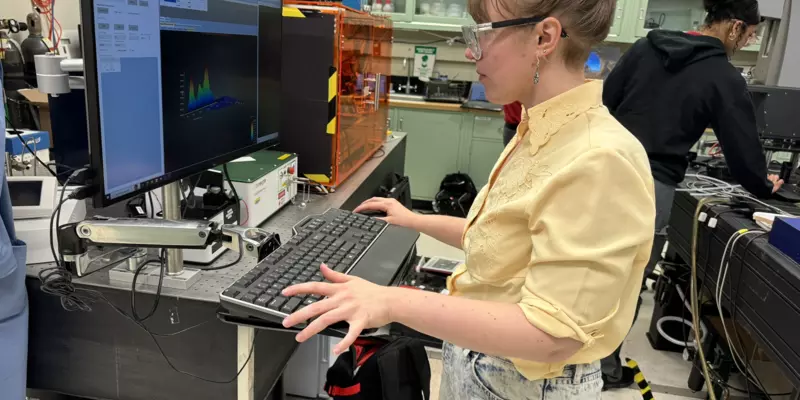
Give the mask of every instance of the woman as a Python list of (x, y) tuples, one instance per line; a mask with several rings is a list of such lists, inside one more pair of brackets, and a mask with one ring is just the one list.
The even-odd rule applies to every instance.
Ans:
[[(758, 135), (754, 111), (745, 81), (729, 60), (737, 51), (754, 42), (761, 19), (757, 0), (704, 0), (706, 12), (705, 24), (699, 32), (652, 31), (632, 46), (605, 80), (603, 101), (613, 115), (642, 142), (648, 154), (655, 184), (657, 210), (655, 242), (645, 276), (655, 268), (666, 240), (666, 231), (676, 186), (683, 180), (688, 165), (687, 154), (710, 125), (721, 144), (729, 169), (736, 180), (746, 189), (758, 197), (768, 197), (783, 184), (776, 176), (767, 176), (766, 162)], [(633, 371), (622, 366), (618, 350), (602, 362), (606, 388), (627, 387), (633, 383)]]
[(321, 267), (328, 283), (301, 284), (284, 290), (287, 296), (313, 293), (329, 297), (285, 318), (287, 328), (317, 316), (296, 338), (302, 342), (336, 321), (348, 321), (351, 330), (334, 351), (345, 351), (363, 328), (381, 326), (394, 321), (444, 340), (442, 399), (542, 399), (546, 393), (548, 399), (599, 399), (602, 385), (599, 361), (619, 345), (631, 325), (645, 265), (650, 252), (655, 214), (651, 172), (642, 145), (610, 115), (601, 102), (601, 82), (585, 82), (583, 72), (589, 49), (607, 36), (614, 14), (615, 0), (470, 0), (470, 14), (480, 25), (464, 27), (468, 58), (474, 61), (490, 102), (505, 104), (519, 101), (527, 106), (515, 137), (506, 148), (466, 219), (416, 214), (390, 199), (371, 199), (355, 210), (384, 211), (388, 222), (415, 229), (466, 251), (466, 261), (448, 281), (450, 296), (409, 289), (380, 287), (357, 278), (339, 274)]

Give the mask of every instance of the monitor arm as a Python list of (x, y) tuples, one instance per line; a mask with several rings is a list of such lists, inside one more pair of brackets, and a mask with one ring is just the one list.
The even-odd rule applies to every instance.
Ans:
[(241, 253), (245, 256), (259, 260), (278, 247), (280, 243), (278, 236), (257, 228), (247, 228), (236, 225), (220, 225), (214, 222), (200, 221), (179, 221), (148, 219), (103, 219), (97, 218), (64, 225), (58, 227), (59, 251), (70, 270), (79, 277), (88, 273), (89, 246), (117, 246), (131, 248), (162, 248), (185, 249), (202, 249), (215, 243), (220, 243), (227, 248)]

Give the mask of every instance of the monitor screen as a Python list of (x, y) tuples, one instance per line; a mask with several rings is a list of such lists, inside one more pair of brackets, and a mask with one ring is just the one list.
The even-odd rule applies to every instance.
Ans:
[(15, 181), (11, 180), (7, 182), (12, 205), (13, 207), (30, 206), (39, 206), (41, 202), (42, 198), (43, 182), (38, 180), (24, 181)]
[(472, 82), (469, 97), (469, 101), (488, 101), (486, 97), (485, 87), (482, 83), (478, 82)]
[(278, 138), (279, 120), (281, 32), (281, 0), (82, 0), (85, 31), (84, 35), (91, 160), (102, 206), (163, 185), (273, 144)]

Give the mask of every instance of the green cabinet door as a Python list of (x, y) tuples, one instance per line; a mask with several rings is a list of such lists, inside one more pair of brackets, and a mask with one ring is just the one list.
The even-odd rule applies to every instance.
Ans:
[(396, 115), (397, 120), (395, 125), (397, 132), (407, 132), (407, 143), (405, 165), (405, 173), (410, 179), (412, 198), (422, 200), (433, 200), (445, 175), (458, 172), (460, 135), (462, 119), (462, 112), (446, 112), (399, 108)]
[(469, 168), (468, 173), (473, 180), (478, 190), (487, 184), (492, 170), (495, 164), (502, 152), (504, 148), (502, 140), (495, 140), (478, 138), (474, 138), (471, 143)]
[(625, 12), (625, 6), (628, 1), (626, 0), (618, 0), (616, 4), (614, 19), (608, 35), (606, 41), (614, 42), (623, 41), (622, 33), (622, 29)]

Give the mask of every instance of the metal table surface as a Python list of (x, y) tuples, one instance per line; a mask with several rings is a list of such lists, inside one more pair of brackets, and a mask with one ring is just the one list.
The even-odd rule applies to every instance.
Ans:
[[(161, 338), (168, 358), (179, 368), (212, 380), (229, 380), (243, 366), (252, 345), (252, 361), (230, 385), (209, 383), (180, 374), (170, 369), (148, 334), (104, 304), (94, 304), (92, 312), (67, 312), (62, 309), (58, 298), (41, 292), (37, 273), (55, 264), (29, 265), (27, 283), (31, 313), (29, 343), (28, 386), (47, 394), (58, 393), (96, 399), (173, 399), (177, 398), (208, 399), (267, 399), (283, 397), (280, 377), (296, 346), (293, 333), (265, 330), (255, 336), (252, 328), (230, 325), (216, 319), (220, 291), (255, 265), (255, 260), (243, 258), (238, 264), (221, 271), (204, 271), (198, 281), (186, 290), (163, 288), (159, 309), (148, 323), (150, 329), (159, 332), (174, 332), (206, 320), (205, 325), (171, 338)], [(302, 194), (262, 224), (261, 228), (279, 234), (283, 242), (292, 236), (292, 227), (306, 216), (322, 213), (329, 208), (352, 209), (364, 200), (374, 195), (379, 187), (388, 183), (392, 173), (403, 173), (406, 143), (405, 134), (396, 133), (384, 144), (384, 152), (368, 161), (346, 181), (329, 195), (311, 195), (304, 204)], [(86, 277), (74, 279), (75, 285), (100, 291), (119, 307), (126, 311), (131, 293), (130, 284), (110, 280), (107, 272), (99, 271)], [(155, 286), (139, 285), (136, 292), (140, 310), (148, 310), (155, 296)], [(213, 265), (232, 262), (238, 255), (227, 251)], [(176, 310), (180, 310), (179, 323), (174, 323)]]
[[(302, 202), (303, 193), (299, 193), (294, 201), (281, 209), (261, 225), (260, 228), (279, 234), (282, 242), (292, 237), (292, 227), (306, 216), (320, 214), (331, 208), (353, 209), (363, 199), (371, 196), (373, 191), (369, 186), (363, 185), (383, 162), (383, 160), (392, 156), (394, 151), (400, 147), (399, 151), (405, 152), (405, 133), (394, 133), (384, 145), (384, 155), (369, 160), (333, 192), (327, 195), (311, 194), (308, 202)], [(218, 303), (218, 296), (226, 287), (255, 266), (257, 260), (243, 258), (240, 262), (229, 268), (217, 271), (203, 271), (199, 280), (187, 290), (163, 288), (162, 295), (178, 297), (188, 299)], [(130, 285), (116, 281), (110, 281), (107, 271), (100, 271), (84, 278), (76, 278), (74, 282), (90, 286), (112, 288), (130, 291)], [(234, 261), (237, 257), (237, 253), (228, 250), (210, 266), (221, 265)], [(54, 263), (28, 265), (28, 277), (36, 277), (41, 270), (55, 266)], [(140, 291), (144, 293), (155, 293), (155, 287), (148, 285), (141, 285)], [(358, 192), (369, 192), (366, 196)]]

